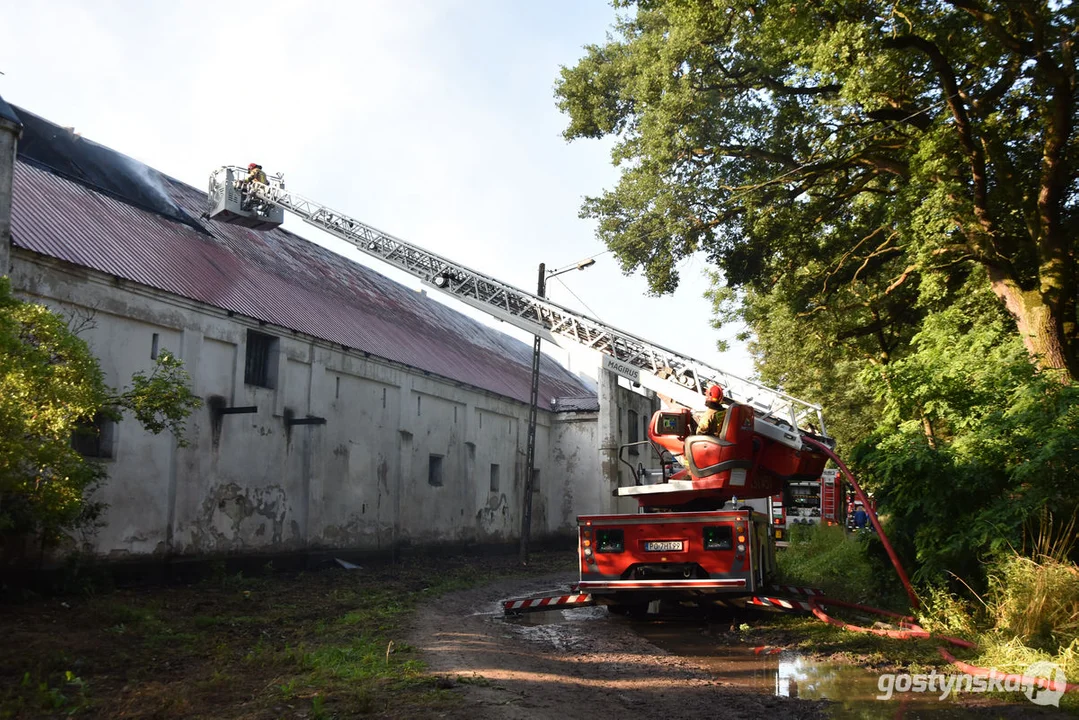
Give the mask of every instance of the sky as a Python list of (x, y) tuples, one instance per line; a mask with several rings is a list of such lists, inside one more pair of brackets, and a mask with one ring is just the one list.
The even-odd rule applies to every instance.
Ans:
[[(745, 347), (725, 331), (732, 350), (721, 354), (715, 346), (722, 334), (711, 327), (704, 258), (691, 258), (681, 266), (682, 285), (672, 296), (651, 297), (643, 276), (623, 274), (614, 257), (595, 236), (595, 223), (577, 216), (583, 200), (615, 185), (618, 175), (610, 160), (611, 140), (564, 141), (567, 119), (557, 108), (553, 90), (561, 67), (576, 64), (586, 44), (603, 42), (616, 13), (604, 0), (373, 0), (226, 2), (142, 0), (47, 1), (0, 0), (0, 97), (202, 189), (215, 167), (259, 162), (271, 175), (281, 171), (292, 190), (416, 245), (529, 292), (535, 292), (539, 263), (556, 270), (596, 255), (596, 265), (549, 280), (546, 295), (559, 304), (730, 373), (751, 378), (753, 365)], [(336, 250), (412, 288), (420, 282), (291, 217), (284, 227)], [(532, 337), (448, 298), (448, 305), (527, 342)], [(543, 348), (564, 361), (568, 358), (547, 343)]]

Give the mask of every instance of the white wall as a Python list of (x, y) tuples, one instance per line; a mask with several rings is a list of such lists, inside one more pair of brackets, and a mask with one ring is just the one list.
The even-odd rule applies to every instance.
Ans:
[[(188, 448), (177, 448), (169, 435), (151, 436), (130, 419), (118, 424), (114, 458), (107, 461), (110, 479), (100, 496), (109, 505), (103, 530), (85, 539), (84, 549), (106, 556), (284, 550), (317, 547), (383, 549), (397, 542), (425, 543), (510, 541), (519, 535), (528, 414), (525, 404), (316, 340), (114, 278), (16, 249), (12, 258), (12, 282), (19, 295), (70, 314), (91, 312), (94, 322), (81, 333), (99, 357), (108, 382), (119, 387), (137, 370), (150, 371), (152, 337), (184, 360), (196, 394), (206, 401), (215, 396), (227, 407), (257, 406), (257, 413), (216, 415), (208, 403), (188, 420)], [(533, 497), (533, 534), (575, 533), (576, 514), (609, 511), (616, 508), (601, 460), (598, 413), (552, 413), (540, 410), (537, 431), (538, 490)], [(244, 384), (247, 331), (251, 329), (278, 337), (278, 364), (273, 390)], [(653, 400), (619, 387), (616, 397), (646, 417)], [(606, 411), (610, 433), (626, 440), (625, 408)], [(442, 486), (428, 482), (431, 455), (442, 457)], [(325, 417), (325, 424), (286, 425), (286, 418)], [(491, 489), (491, 465), (498, 465), (498, 488)]]

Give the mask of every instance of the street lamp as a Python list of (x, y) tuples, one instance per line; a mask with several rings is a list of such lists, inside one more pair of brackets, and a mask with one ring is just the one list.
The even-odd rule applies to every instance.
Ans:
[[(521, 536), (520, 541), (520, 562), (526, 565), (528, 561), (535, 459), (535, 441), (538, 406), (539, 373), (541, 352), (541, 336), (537, 333), (534, 338), (527, 445)], [(547, 272), (544, 263), (539, 264), (537, 297), (545, 298), (546, 280), (573, 270), (583, 270), (595, 264), (595, 258), (589, 258), (561, 269)]]

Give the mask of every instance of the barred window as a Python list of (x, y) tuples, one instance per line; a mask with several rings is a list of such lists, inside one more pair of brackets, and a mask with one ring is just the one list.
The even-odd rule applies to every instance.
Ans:
[(278, 349), (278, 338), (252, 330), (248, 330), (247, 335), (245, 373), (245, 383), (251, 385), (267, 388), (273, 388), (276, 377)]
[(110, 459), (114, 457), (114, 443), (116, 423), (99, 412), (94, 418), (92, 422), (80, 424), (72, 433), (71, 444), (72, 448), (85, 457), (91, 458)]
[(428, 481), (431, 486), (440, 487), (443, 485), (442, 463), (442, 456), (436, 455), (429, 455)]

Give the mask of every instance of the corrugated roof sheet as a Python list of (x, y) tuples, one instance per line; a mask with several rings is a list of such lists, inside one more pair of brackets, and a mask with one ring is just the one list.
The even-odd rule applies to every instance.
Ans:
[[(90, 185), (54, 173), (21, 152), (15, 167), (12, 210), (12, 239), (19, 247), (359, 350), (524, 402), (530, 400), (531, 346), (486, 326), (370, 269), (283, 229), (259, 232), (232, 225), (205, 222), (205, 233), (182, 221), (121, 201), (117, 192), (102, 193)], [(565, 368), (544, 355), (541, 365), (540, 398), (595, 395)], [(146, 183), (161, 177), (161, 189), (189, 217), (199, 217), (206, 204), (206, 193), (147, 169)]]

